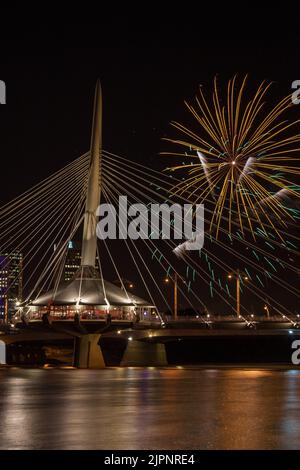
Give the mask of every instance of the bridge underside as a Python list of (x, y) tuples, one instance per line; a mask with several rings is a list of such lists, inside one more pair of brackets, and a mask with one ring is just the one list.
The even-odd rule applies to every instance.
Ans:
[(253, 363), (264, 363), (291, 364), (292, 342), (300, 337), (300, 329), (291, 329), (289, 324), (277, 323), (259, 328), (191, 328), (186, 327), (176, 328), (159, 328), (145, 323), (137, 325), (129, 322), (113, 322), (109, 325), (99, 322), (83, 321), (79, 323), (73, 322), (55, 322), (54, 325), (38, 322), (33, 322), (28, 326), (20, 327), (18, 334), (1, 336), (7, 347), (6, 355), (8, 364), (47, 364), (73, 366), (87, 368), (100, 368), (108, 366), (162, 366), (169, 365), (200, 364)]

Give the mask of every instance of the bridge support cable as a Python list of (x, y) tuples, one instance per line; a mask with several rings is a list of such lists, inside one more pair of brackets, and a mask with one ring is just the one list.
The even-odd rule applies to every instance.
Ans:
[[(162, 322), (163, 320), (156, 305), (156, 303), (145, 279), (138, 264), (135, 259), (130, 248), (128, 243), (126, 239), (124, 241), (126, 245), (130, 255), (139, 274), (141, 278), (149, 296), (152, 302), (155, 307)], [(157, 289), (168, 308), (170, 308), (170, 306), (166, 300), (159, 286), (155, 280), (152, 274), (142, 257), (141, 256), (141, 261)], [(103, 191), (108, 201), (110, 200), (109, 194), (106, 186), (103, 186)], [(134, 248), (138, 254), (139, 254), (137, 249), (135, 245), (132, 240), (130, 240)], [(119, 227), (119, 225), (117, 222), (117, 226)], [(122, 226), (124, 227), (123, 224), (122, 222)]]
[[(112, 170), (113, 169), (109, 168), (109, 172), (113, 180), (118, 179), (119, 179), (120, 182), (122, 180), (122, 184), (124, 184), (124, 180), (126, 177), (124, 178), (124, 176), (123, 167), (121, 172), (116, 170), (115, 168), (112, 172)], [(264, 295), (265, 297), (265, 292), (262, 292), (261, 290), (261, 294), (259, 296), (261, 299)], [(138, 184), (137, 179), (135, 179), (135, 189), (136, 191), (136, 187), (139, 183)], [(120, 178), (117, 178), (115, 173), (116, 173), (120, 174)], [(107, 179), (110, 177), (106, 174), (105, 178)], [(228, 265), (227, 267), (227, 273), (230, 268)], [(127, 194), (128, 193), (128, 189), (126, 187), (125, 194), (127, 190)], [(291, 291), (295, 294), (297, 292), (293, 291)], [(255, 285), (256, 289), (257, 292), (258, 290), (258, 289)], [(280, 280), (278, 279), (277, 279), (278, 283)], [(258, 268), (259, 268), (259, 266), (255, 266)], [(131, 179), (129, 176), (128, 179)], [(282, 284), (282, 280), (281, 279), (281, 284)], [(121, 177), (122, 174), (122, 178)]]
[[(154, 279), (146, 264), (145, 263), (143, 258), (137, 249), (135, 245), (131, 239), (130, 241), (131, 243), (142, 263), (143, 263), (151, 277), (154, 282), (157, 289), (161, 295), (166, 304), (170, 311), (171, 310), (172, 310), (170, 306), (160, 288)], [(195, 310), (195, 306), (192, 304), (190, 299), (179, 286), (178, 289), (182, 295), (188, 303), (193, 310)], [(116, 204), (117, 202), (117, 197), (112, 193), (113, 192), (106, 187), (105, 188), (105, 194), (110, 193), (110, 197)], [(191, 292), (196, 298), (198, 302), (204, 306), (205, 306), (200, 298), (191, 290)], [(165, 258), (169, 265), (173, 270), (176, 273), (175, 269), (169, 261)], [(151, 251), (146, 241), (142, 240), (144, 243), (147, 249)], [(151, 240), (147, 240), (150, 242), (151, 246), (155, 248), (155, 246), (152, 240), (150, 239)], [(130, 251), (132, 257), (132, 250), (130, 250), (128, 243), (126, 243), (127, 247)], [(204, 321), (206, 324), (206, 321), (200, 316), (201, 321)]]
[[(30, 264), (36, 257), (38, 253), (42, 253), (46, 244), (48, 245), (48, 248), (36, 263), (35, 269), (31, 273), (24, 285), (25, 288), (42, 262), (57, 241), (59, 236), (62, 231), (67, 232), (70, 224), (70, 219), (78, 205), (76, 197), (78, 190), (77, 186), (69, 193), (69, 197), (58, 204), (59, 201), (55, 201), (55, 209), (48, 218), (48, 213), (42, 212), (40, 215), (40, 222), (37, 226), (37, 220), (32, 221), (33, 226), (29, 225), (31, 230), (25, 238), (23, 242), (18, 244), (15, 249), (25, 251), (30, 244), (30, 249), (27, 250), (23, 258), (24, 264)], [(57, 217), (64, 221), (64, 223), (57, 230)], [(47, 224), (46, 229), (44, 228), (45, 224), (45, 220), (46, 218)], [(32, 240), (36, 240), (34, 244), (32, 244)], [(26, 227), (26, 231), (28, 231), (28, 227)], [(42, 233), (42, 239), (40, 236)]]
[[(170, 183), (170, 177), (166, 177), (162, 180), (162, 174), (154, 170), (136, 163), (134, 164), (136, 165), (144, 167), (143, 176), (141, 176), (135, 172), (135, 179), (132, 178), (132, 172), (130, 168), (136, 171), (133, 162), (126, 164), (123, 166), (115, 160), (115, 161), (110, 157), (105, 157), (108, 160), (107, 167), (112, 173), (114, 169), (118, 173), (125, 177), (128, 173), (127, 179), (131, 180), (133, 184), (138, 185), (140, 180), (140, 185), (149, 185), (149, 181), (154, 181), (150, 185), (155, 186), (157, 182), (161, 184), (160, 189), (166, 193), (167, 196), (159, 195), (159, 193), (148, 188), (148, 191), (155, 195), (165, 198), (166, 202), (174, 203), (174, 198), (170, 200), (170, 192), (172, 188), (172, 183)], [(299, 251), (281, 243), (279, 241), (273, 240), (273, 244), (279, 248), (287, 250), (290, 253), (299, 256)], [(268, 256), (276, 262), (277, 257), (255, 245), (255, 249), (261, 254)], [(248, 246), (254, 246), (246, 240), (241, 239), (233, 233), (231, 235), (232, 239)], [(282, 260), (282, 264), (296, 273), (299, 270), (285, 260)], [(300, 241), (300, 238), (292, 234), (288, 234), (287, 232), (281, 231), (282, 234)], [(183, 203), (189, 203), (192, 202), (183, 197), (179, 197), (180, 201)], [(265, 240), (265, 238), (262, 234), (258, 233), (256, 238)], [(227, 233), (224, 229), (220, 227), (220, 231), (227, 235)], [(209, 208), (205, 208), (207, 212), (212, 214), (212, 212)], [(153, 177), (153, 173), (158, 173), (160, 177), (155, 176)], [(125, 158), (120, 157), (122, 164), (124, 159)], [(179, 181), (172, 177), (172, 180)], [(120, 173), (120, 167), (123, 171)], [(215, 240), (217, 244), (219, 240)]]
[[(124, 157), (104, 150), (103, 154), (107, 161), (109, 161), (112, 165), (114, 164), (117, 168), (121, 168), (125, 171), (131, 169), (136, 174), (140, 173), (149, 175), (152, 181), (159, 181), (165, 185), (169, 187), (170, 192), (174, 197), (175, 193), (173, 191), (174, 184), (182, 181), (172, 175), (173, 176), (168, 176), (158, 171), (136, 162), (130, 161)], [(285, 231), (286, 230), (281, 229), (280, 232), (283, 236), (289, 237), (298, 241), (300, 241), (300, 237)], [(238, 217), (238, 212), (232, 209), (232, 213)], [(232, 223), (238, 227), (240, 227), (238, 223), (233, 221)], [(273, 225), (264, 224), (269, 228), (273, 228)], [(180, 197), (188, 202), (191, 202), (181, 195)], [(257, 220), (251, 216), (250, 219), (254, 222)], [(245, 228), (246, 231), (250, 233), (251, 232), (249, 228)], [(213, 213), (213, 211), (208, 208), (208, 212)], [(263, 236), (261, 234), (257, 234), (258, 238)], [(277, 242), (278, 246), (282, 246), (278, 240)], [(224, 220), (228, 221), (228, 218), (225, 217)], [(298, 229), (298, 224), (294, 226)], [(209, 202), (213, 202), (212, 200), (208, 200)], [(224, 207), (228, 209), (228, 205)], [(166, 177), (163, 180), (162, 176)], [(184, 168), (187, 165), (183, 165)], [(198, 165), (192, 165), (196, 167)], [(149, 178), (147, 181), (149, 182)]]
[[(3, 229), (0, 233), (0, 253), (4, 253), (9, 266), (11, 254), (21, 251), (23, 264), (22, 268), (8, 284), (6, 288), (6, 293), (16, 283), (26, 269), (30, 268), (30, 274), (23, 285), (23, 291), (28, 287), (49, 257), (54, 245), (61, 242), (72, 229), (72, 224), (77, 226), (77, 219), (82, 217), (84, 193), (86, 189), (86, 181), (88, 173), (88, 152), (66, 167), (14, 200), (0, 208), (0, 225)], [(63, 220), (63, 224), (57, 226), (57, 219)], [(54, 256), (50, 255), (50, 260)]]
[[(188, 303), (193, 310), (196, 310), (195, 306), (191, 302), (190, 298), (185, 293), (182, 288), (178, 285), (178, 290)], [(194, 290), (190, 288), (190, 292), (195, 298), (198, 304), (200, 304), (204, 307), (207, 308), (203, 302), (197, 295)], [(181, 276), (176, 270), (170, 261), (160, 252), (161, 256), (171, 268), (174, 273), (177, 273), (181, 279)], [(106, 191), (110, 192), (111, 196), (115, 203), (119, 202), (118, 201), (117, 196), (113, 195), (112, 190), (106, 188)], [(151, 239), (147, 240), (152, 247), (152, 249), (157, 249), (154, 243)], [(117, 182), (115, 177), (112, 182), (114, 183), (111, 186), (115, 188), (119, 186)], [(144, 239), (143, 241), (148, 250), (152, 251), (147, 242)], [(221, 298), (226, 302), (230, 308), (232, 308), (231, 304), (227, 300), (226, 298)], [(200, 319), (206, 323), (208, 322), (200, 315)], [(171, 244), (166, 241), (169, 246), (173, 249), (175, 245), (172, 248)], [(127, 194), (130, 195), (129, 191), (126, 187)], [(134, 199), (138, 202), (142, 201), (136, 198)], [(106, 179), (109, 180), (110, 178), (106, 176)], [(171, 310), (169, 303), (168, 305), (169, 309)], [(136, 253), (140, 256), (139, 252)]]

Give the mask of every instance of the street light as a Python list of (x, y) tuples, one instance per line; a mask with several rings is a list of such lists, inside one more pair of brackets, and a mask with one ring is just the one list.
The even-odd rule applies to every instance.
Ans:
[[(228, 278), (231, 279), (235, 276), (234, 275), (236, 276), (236, 313), (239, 319), (240, 317), (240, 282), (241, 274), (240, 276), (240, 271), (239, 269), (233, 274), (228, 274)], [(249, 279), (247, 275), (242, 278), (246, 281)]]
[(168, 284), (170, 279), (173, 281), (174, 285), (173, 295), (174, 309), (174, 319), (176, 322), (178, 315), (178, 276), (176, 272), (174, 274), (174, 278), (165, 277), (164, 281), (167, 285)]
[(269, 306), (268, 305), (264, 305), (264, 309), (267, 313), (267, 316), (269, 319), (270, 315)]

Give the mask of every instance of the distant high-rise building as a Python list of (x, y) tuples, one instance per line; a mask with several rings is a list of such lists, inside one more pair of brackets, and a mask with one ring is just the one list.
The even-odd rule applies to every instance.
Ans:
[[(82, 245), (81, 242), (70, 240), (68, 243), (68, 249), (65, 261), (63, 276), (63, 281), (67, 282), (73, 279), (74, 276), (81, 266), (81, 249)], [(96, 257), (96, 264), (95, 268), (99, 273), (98, 261), (98, 257)]]
[[(68, 247), (63, 270), (62, 280), (66, 282), (73, 280), (75, 275), (81, 266), (81, 250), (82, 244), (78, 241), (70, 240), (68, 243)], [(97, 271), (99, 271), (98, 264), (98, 256), (96, 259), (97, 263), (95, 267)], [(56, 244), (53, 249), (55, 250), (57, 249)]]
[(4, 321), (7, 309), (7, 297), (8, 277), (8, 269), (6, 263), (7, 260), (5, 256), (0, 255), (0, 321)]
[(64, 269), (64, 281), (68, 281), (72, 280), (76, 272), (77, 272), (81, 265), (81, 243), (74, 241), (69, 241), (67, 254), (66, 257)]
[(9, 320), (12, 316), (16, 309), (17, 303), (22, 301), (23, 275), (22, 264), (23, 266), (23, 255), (18, 249), (13, 251), (8, 251), (4, 253), (0, 253), (0, 320)]

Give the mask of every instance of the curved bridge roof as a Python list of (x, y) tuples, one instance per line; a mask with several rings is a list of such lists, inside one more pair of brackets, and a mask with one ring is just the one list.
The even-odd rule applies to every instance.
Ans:
[(148, 307), (153, 306), (151, 302), (138, 297), (107, 281), (102, 281), (95, 269), (90, 267), (84, 267), (79, 269), (72, 280), (66, 283), (61, 283), (56, 290), (53, 289), (41, 295), (30, 303), (34, 306), (61, 305), (74, 305), (109, 306), (125, 306)]

